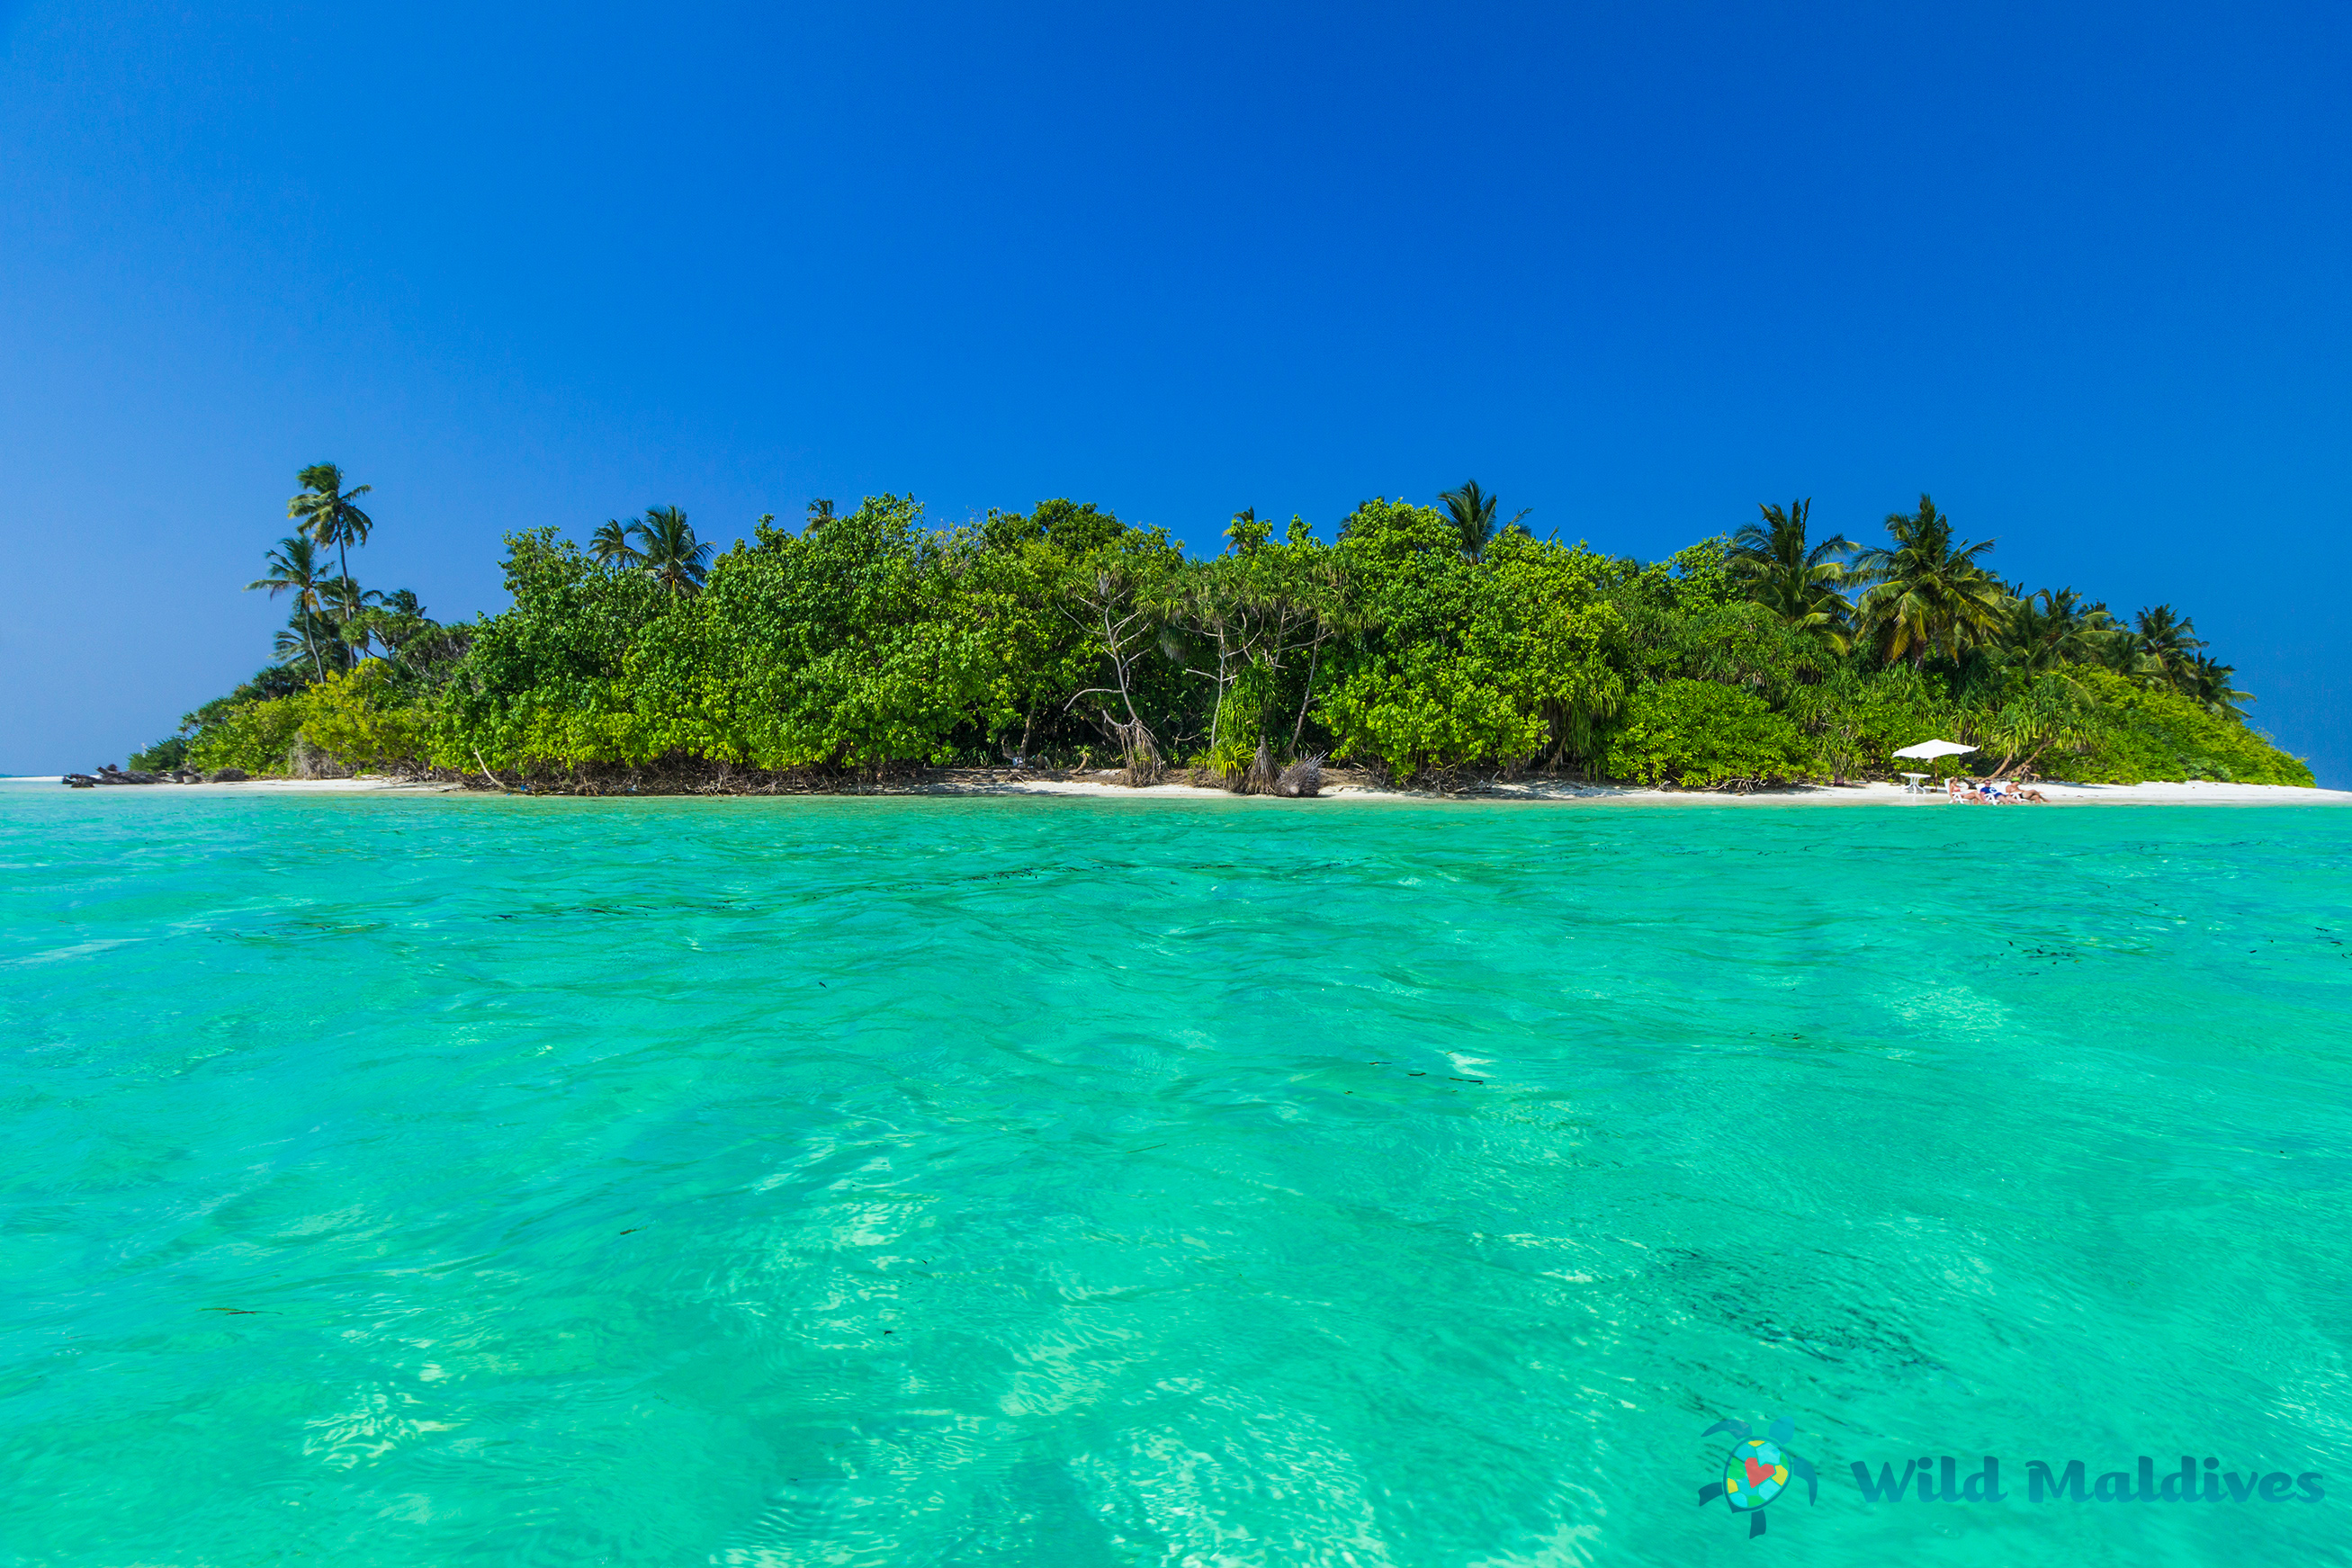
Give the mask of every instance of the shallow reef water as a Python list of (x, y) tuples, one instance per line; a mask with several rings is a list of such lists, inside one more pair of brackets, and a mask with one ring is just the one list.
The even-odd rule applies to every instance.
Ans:
[[(0, 1562), (30, 1564), (2129, 1564), (2343, 1561), (2352, 1514), (2352, 814), (2326, 809), (1861, 810), (1041, 799), (550, 800), (68, 791), (0, 786)], [(2140, 1458), (2322, 1479), (2325, 1500), (2031, 1501), (2029, 1461), (2133, 1479)], [(1767, 1541), (1699, 1488), (1724, 1474), (1722, 1419), (1789, 1420), (1821, 1483), (1771, 1502)], [(1996, 1457), (2002, 1501), (1864, 1500), (1853, 1471), (1948, 1456), (1966, 1479)]]

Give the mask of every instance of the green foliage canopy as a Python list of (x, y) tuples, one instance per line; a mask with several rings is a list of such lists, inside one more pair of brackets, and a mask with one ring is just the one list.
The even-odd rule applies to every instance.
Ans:
[(1191, 559), (1163, 534), (1067, 498), (940, 529), (910, 497), (872, 496), (846, 513), (814, 501), (797, 534), (766, 518), (718, 555), (672, 507), (603, 526), (585, 549), (547, 527), (508, 536), (507, 609), (462, 627), (438, 627), (406, 591), (377, 592), (325, 570), (319, 545), (364, 543), (368, 524), (339, 471), (304, 470), (306, 531), (280, 542), (257, 587), (293, 601), (280, 661), (246, 687), (192, 714), (168, 745), (193, 765), (271, 771), (299, 744), (358, 767), (418, 766), (553, 779), (674, 765), (866, 776), (923, 765), (1119, 758), (1138, 782), (1186, 760), (1232, 782), (1318, 751), (1409, 781), (1539, 769), (1687, 787), (1885, 775), (1895, 748), (1936, 734), (1974, 743), (2000, 772), (2059, 768), (2085, 779), (2211, 778), (2307, 784), (2309, 772), (2244, 726), (2233, 674), (2169, 605), (2142, 611), (2129, 627), (2070, 588), (2035, 591), (1999, 581), (1932, 500), (1887, 517), (1881, 547), (1812, 536), (1809, 501), (1759, 507), (1758, 521), (1647, 564), (1496, 526), (1495, 498), (1468, 483), (1431, 507), (1375, 497), (1356, 507), (1328, 544), (1298, 518), (1281, 533), (1250, 508), (1234, 515), (1222, 552)]

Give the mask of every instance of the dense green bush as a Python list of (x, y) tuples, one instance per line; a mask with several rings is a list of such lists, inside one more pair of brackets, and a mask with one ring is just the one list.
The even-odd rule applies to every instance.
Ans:
[(1600, 761), (1607, 777), (1649, 784), (1672, 783), (1686, 788), (1705, 788), (1736, 779), (1797, 779), (1812, 772), (1811, 751), (1797, 727), (1758, 695), (1709, 680), (1673, 679), (1643, 687), (1634, 694), (1622, 721), (1612, 729)]
[(332, 674), (297, 698), (301, 707), (298, 735), (328, 757), (354, 770), (373, 770), (402, 763), (420, 762), (427, 756), (431, 714), (413, 699), (387, 661), (369, 658), (349, 671)]
[(304, 696), (297, 695), (248, 702), (233, 708), (191, 740), (185, 758), (190, 766), (204, 771), (233, 767), (257, 776), (286, 772), (289, 758), (306, 713)]
[(1338, 549), (1349, 589), (1346, 615), (1360, 631), (1334, 653), (1332, 681), (1316, 712), (1339, 758), (1375, 759), (1399, 779), (1482, 765), (1516, 768), (1540, 758), (1567, 761), (1585, 755), (1599, 727), (1622, 707), (1626, 693), (1627, 619), (1601, 591), (1615, 564), (1582, 549), (1506, 535), (1475, 564), (1462, 554), (1454, 527), (1431, 509), (1373, 500), (1360, 507), (1342, 530)]
[(1906, 664), (1873, 671), (1846, 664), (1815, 684), (1797, 685), (1789, 694), (1785, 712), (1805, 736), (1812, 772), (1832, 781), (1883, 773), (1891, 767), (1893, 751), (1929, 737), (1965, 739), (1972, 725), (1968, 714), (1950, 698), (1940, 679), (1929, 677)]
[(2310, 768), (2238, 721), (2223, 718), (2186, 697), (2167, 690), (2140, 688), (2109, 671), (2086, 671), (2082, 678), (2095, 689), (2095, 706), (2086, 742), (2079, 755), (2057, 764), (2051, 770), (2082, 781), (2118, 783), (2186, 779), (2310, 787), (2315, 782)]
[(175, 735), (130, 755), (125, 765), (132, 771), (166, 772), (181, 768), (188, 758), (189, 741), (184, 735)]

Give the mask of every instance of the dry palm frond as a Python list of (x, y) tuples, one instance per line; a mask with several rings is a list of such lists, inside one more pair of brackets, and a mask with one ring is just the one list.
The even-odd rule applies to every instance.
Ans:
[(1276, 780), (1273, 792), (1286, 798), (1306, 798), (1318, 795), (1322, 785), (1322, 766), (1325, 759), (1321, 753), (1301, 757), (1281, 770)]

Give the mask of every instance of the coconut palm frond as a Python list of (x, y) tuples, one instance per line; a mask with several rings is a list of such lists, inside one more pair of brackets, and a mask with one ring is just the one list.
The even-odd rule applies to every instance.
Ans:
[(629, 531), (639, 542), (640, 565), (672, 593), (686, 594), (698, 591), (707, 577), (713, 547), (709, 543), (698, 541), (684, 512), (676, 507), (649, 507), (643, 517), (629, 526)]

